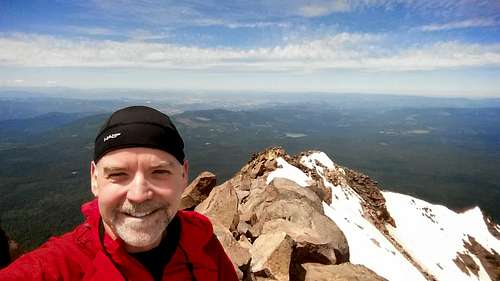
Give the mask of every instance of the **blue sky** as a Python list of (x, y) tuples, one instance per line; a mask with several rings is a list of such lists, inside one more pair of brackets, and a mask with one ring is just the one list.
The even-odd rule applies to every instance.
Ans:
[(480, 97), (500, 96), (500, 1), (448, 0), (416, 0), (258, 1), (128, 1), (12, 1), (0, 0), (0, 87), (49, 87), (220, 90), (355, 92), (407, 94), (433, 96), (457, 96)]

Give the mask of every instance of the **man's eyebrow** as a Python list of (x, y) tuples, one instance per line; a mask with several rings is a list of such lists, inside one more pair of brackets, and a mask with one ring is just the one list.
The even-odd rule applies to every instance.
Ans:
[(124, 167), (112, 166), (108, 166), (110, 167), (103, 167), (103, 170), (105, 174), (110, 174), (108, 173), (123, 171), (127, 169)]
[(151, 167), (151, 169), (167, 168), (171, 168), (174, 167), (173, 163), (168, 161), (161, 161), (161, 162), (153, 164)]

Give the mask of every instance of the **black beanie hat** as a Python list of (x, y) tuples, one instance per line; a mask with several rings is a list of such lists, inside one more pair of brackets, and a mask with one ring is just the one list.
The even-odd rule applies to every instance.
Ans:
[(182, 164), (185, 158), (183, 141), (176, 128), (168, 116), (157, 110), (146, 106), (131, 106), (114, 112), (107, 120), (101, 128), (95, 139), (94, 156), (94, 161), (96, 162), (107, 153), (111, 151), (123, 148), (136, 147), (146, 147), (158, 149), (165, 151), (171, 154)]

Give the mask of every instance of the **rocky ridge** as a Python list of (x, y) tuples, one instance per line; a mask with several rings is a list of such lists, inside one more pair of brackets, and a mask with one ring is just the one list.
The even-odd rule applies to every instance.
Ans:
[[(439, 280), (427, 266), (408, 252), (400, 237), (390, 234), (398, 226), (386, 205), (386, 199), (377, 182), (363, 174), (335, 164), (324, 154), (312, 151), (290, 156), (282, 148), (271, 148), (252, 156), (251, 160), (232, 178), (216, 187), (212, 174), (201, 174), (186, 190), (183, 196), (183, 202), (189, 201), (189, 207), (208, 216), (212, 220), (215, 233), (233, 261), (241, 280), (403, 280)], [(489, 279), (481, 278), (469, 280), (498, 280), (498, 271), (495, 267), (500, 260), (498, 254), (469, 239), (468, 253), (456, 254), (456, 262), (468, 276), (478, 276), (487, 272)], [(476, 264), (476, 259), (470, 258), (474, 246), (482, 251), (481, 265)], [(393, 274), (391, 267), (398, 267), (398, 275)], [(490, 221), (489, 228), (500, 229)], [(365, 252), (370, 252), (373, 256), (367, 259)], [(385, 267), (378, 265), (385, 263)]]

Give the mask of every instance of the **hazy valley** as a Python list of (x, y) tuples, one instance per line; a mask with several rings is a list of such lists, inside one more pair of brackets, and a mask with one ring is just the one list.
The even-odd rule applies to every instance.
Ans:
[(377, 180), (382, 188), (408, 194), (455, 209), (461, 209), (478, 205), (498, 222), (500, 218), (497, 203), (500, 199), (500, 174), (500, 101), (495, 100), (438, 99), (390, 96), (349, 95), (331, 96), (318, 94), (304, 95), (258, 95), (240, 96), (230, 99), (231, 95), (212, 96), (209, 100), (203, 94), (190, 99), (177, 96), (160, 98), (154, 95), (144, 99), (132, 98), (112, 99), (103, 95), (100, 99), (36, 96), (13, 97), (6, 93), (1, 93), (0, 148), (0, 217), (3, 229), (26, 248), (34, 247), (52, 235), (69, 229), (81, 220), (79, 205), (91, 197), (88, 185), (88, 164), (91, 158), (94, 134), (108, 111), (131, 104), (147, 104), (172, 114), (185, 139), (187, 155), (190, 161), (192, 178), (205, 169), (217, 174), (219, 184), (230, 177), (248, 161), (252, 154), (271, 146), (283, 146), (290, 154), (311, 149), (323, 150), (338, 163), (360, 171)]

